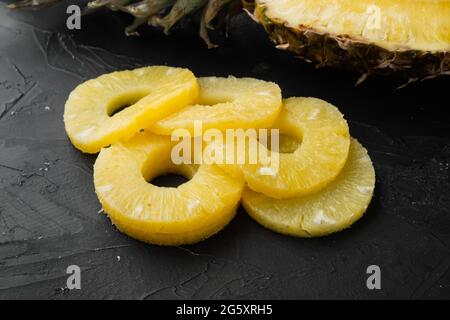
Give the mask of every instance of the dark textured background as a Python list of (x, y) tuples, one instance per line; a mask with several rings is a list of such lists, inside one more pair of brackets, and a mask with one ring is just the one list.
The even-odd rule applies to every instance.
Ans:
[[(81, 31), (71, 32), (65, 29), (65, 5), (60, 5), (40, 12), (12, 12), (0, 5), (0, 298), (47, 298), (51, 299), (94, 298), (154, 299), (163, 298), (376, 298), (450, 298), (450, 148), (448, 108), (449, 78), (444, 78), (411, 85), (399, 91), (393, 91), (400, 83), (392, 79), (374, 78), (355, 88), (356, 75), (327, 70), (317, 70), (286, 53), (274, 49), (263, 32), (244, 15), (234, 20), (229, 39), (217, 50), (207, 50), (189, 23), (166, 38), (160, 31), (147, 29), (140, 38), (126, 38), (121, 29), (131, 21), (125, 15), (100, 13), (84, 17)], [(278, 82), (285, 96), (299, 95), (320, 97), (338, 106), (350, 123), (352, 134), (367, 147), (375, 165), (378, 177), (375, 197), (365, 217), (349, 230), (326, 238), (309, 240), (291, 238), (268, 231), (249, 218), (242, 209), (227, 228), (212, 238), (194, 246), (171, 248), (152, 246), (137, 242), (118, 232), (100, 210), (93, 188), (92, 167), (95, 157), (84, 155), (73, 148), (65, 135), (62, 118), (64, 103), (70, 91), (84, 80), (112, 70), (130, 68), (146, 64), (165, 64), (190, 68), (196, 75), (251, 76)], [(65, 270), (71, 263), (82, 267), (82, 290), (62, 290), (66, 282)], [(366, 267), (372, 264), (380, 265), (382, 273), (382, 291), (369, 291), (366, 287)]]

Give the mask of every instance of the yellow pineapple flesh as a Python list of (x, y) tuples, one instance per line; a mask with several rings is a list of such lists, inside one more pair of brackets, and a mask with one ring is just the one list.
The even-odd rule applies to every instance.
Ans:
[[(127, 140), (140, 130), (190, 104), (197, 98), (199, 89), (195, 76), (187, 69), (162, 66), (153, 66), (130, 70), (110, 73), (88, 81), (78, 86), (70, 95), (65, 106), (64, 119), (66, 131), (73, 145), (85, 153), (97, 153), (101, 149), (121, 139)], [(127, 105), (128, 107), (116, 113), (117, 109)]]
[[(171, 159), (171, 151), (174, 145), (170, 137), (154, 135), (144, 131), (137, 134), (127, 142), (117, 142), (110, 147), (102, 149), (94, 165), (94, 184), (97, 195), (105, 211), (118, 229), (132, 237), (145, 242), (162, 245), (177, 245), (194, 243), (209, 237), (224, 228), (234, 216), (244, 187), (243, 180), (233, 179), (215, 165), (174, 165)], [(148, 182), (154, 178), (168, 173), (176, 173), (191, 179), (177, 187), (159, 187)]]
[(257, 221), (264, 226), (274, 231), (288, 235), (302, 237), (313, 237), (322, 236), (348, 228), (364, 214), (372, 198), (375, 185), (375, 172), (369, 156), (365, 148), (352, 138), (348, 160), (342, 171), (337, 178), (326, 187), (316, 193), (306, 196), (280, 200), (270, 198), (262, 194), (246, 189), (243, 194), (242, 203), (247, 212)]
[(185, 129), (189, 131), (191, 135), (194, 135), (194, 121), (200, 121), (204, 130), (215, 128), (220, 130), (231, 129), (263, 128), (271, 126), (277, 117), (281, 109), (282, 100), (280, 87), (274, 83), (250, 78), (240, 78), (230, 77), (226, 78), (208, 77), (198, 79), (200, 87), (200, 93), (194, 105), (187, 107), (176, 113), (171, 115), (157, 122), (149, 129), (158, 134), (170, 135), (177, 129)]
[[(267, 164), (259, 161), (253, 164), (248, 162), (234, 165), (227, 164), (220, 166), (236, 178), (240, 173), (247, 183), (249, 188), (253, 190), (274, 198), (282, 199), (312, 193), (322, 188), (335, 179), (343, 167), (347, 159), (350, 142), (350, 138), (348, 124), (336, 107), (320, 99), (295, 97), (284, 100), (283, 108), (273, 127), (279, 129), (280, 134), (292, 137), (284, 143), (281, 139), (280, 151), (277, 155), (279, 159), (277, 168), (267, 168)], [(272, 157), (278, 151), (265, 149), (265, 153)], [(297, 148), (288, 152), (283, 152), (285, 148), (292, 149), (293, 142), (298, 144)], [(259, 148), (266, 148), (265, 145), (260, 144)]]

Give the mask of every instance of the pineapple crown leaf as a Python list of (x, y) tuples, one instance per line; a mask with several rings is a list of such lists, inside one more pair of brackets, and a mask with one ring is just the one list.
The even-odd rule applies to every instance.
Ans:
[[(126, 35), (138, 35), (136, 29), (142, 25), (147, 24), (151, 26), (163, 28), (164, 33), (168, 34), (171, 28), (183, 18), (192, 15), (198, 10), (202, 10), (200, 21), (200, 36), (205, 42), (209, 48), (217, 47), (210, 39), (208, 30), (216, 29), (217, 26), (223, 27), (224, 21), (226, 29), (230, 16), (244, 6), (249, 9), (253, 0), (150, 0), (142, 0), (138, 1), (128, 0), (97, 0), (88, 2), (82, 13), (88, 13), (103, 7), (113, 11), (121, 11), (129, 14), (134, 17), (133, 23), (125, 28)], [(59, 2), (62, 0), (22, 0), (7, 6), (12, 9), (25, 8), (39, 8), (49, 6)], [(213, 26), (212, 22), (217, 19), (217, 25)]]

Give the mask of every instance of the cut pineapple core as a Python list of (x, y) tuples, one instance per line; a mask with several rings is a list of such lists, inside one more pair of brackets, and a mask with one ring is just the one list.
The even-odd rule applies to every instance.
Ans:
[(157, 122), (150, 129), (157, 134), (169, 135), (173, 134), (175, 130), (182, 128), (188, 130), (192, 137), (197, 134), (194, 131), (194, 121), (199, 121), (204, 130), (215, 128), (220, 130), (231, 129), (263, 128), (271, 126), (277, 117), (281, 109), (282, 102), (281, 93), (279, 86), (273, 83), (251, 78), (240, 78), (230, 77), (226, 78), (208, 77), (198, 79), (200, 86), (200, 94), (195, 105), (190, 106), (164, 119)]
[[(195, 76), (187, 69), (158, 66), (153, 66), (127, 71), (113, 72), (88, 81), (78, 86), (70, 95), (66, 103), (64, 115), (65, 128), (70, 139), (77, 148), (86, 153), (98, 153), (101, 148), (109, 145), (121, 139), (128, 139), (141, 129), (149, 127), (153, 123), (190, 104), (197, 98), (199, 89)], [(129, 106), (119, 112), (117, 111), (125, 106)]]
[[(146, 132), (140, 132), (126, 142), (119, 142), (101, 151), (94, 165), (94, 184), (97, 195), (105, 211), (119, 230), (141, 241), (162, 245), (177, 245), (194, 243), (207, 238), (224, 228), (234, 216), (244, 187), (244, 181), (233, 179), (214, 165), (174, 165), (171, 160), (171, 152), (173, 145), (169, 137), (152, 135)], [(176, 173), (186, 176), (189, 181), (175, 188), (159, 187), (147, 182), (156, 177), (168, 173)]]
[(272, 199), (262, 194), (246, 189), (243, 196), (242, 203), (247, 212), (258, 222), (269, 229), (283, 234), (301, 237), (314, 237), (327, 235), (349, 227), (356, 221), (362, 217), (372, 198), (375, 185), (375, 171), (365, 148), (352, 138), (348, 160), (344, 168), (338, 177), (325, 188), (312, 195), (281, 200)]
[[(287, 144), (292, 148), (292, 141), (301, 141), (297, 148), (286, 153), (282, 153), (286, 147), (281, 139), (278, 167), (268, 169), (266, 164), (259, 162), (255, 164), (249, 163), (234, 165), (220, 165), (230, 174), (235, 177), (242, 174), (250, 189), (274, 198), (282, 199), (311, 193), (319, 190), (335, 179), (345, 164), (348, 154), (350, 142), (349, 128), (345, 119), (336, 107), (322, 100), (314, 98), (301, 98), (297, 97), (284, 100), (284, 104), (279, 117), (274, 124), (274, 128), (278, 128), (282, 134), (292, 138)], [(264, 153), (273, 158), (274, 151), (265, 149)], [(261, 144), (258, 148), (267, 148)]]

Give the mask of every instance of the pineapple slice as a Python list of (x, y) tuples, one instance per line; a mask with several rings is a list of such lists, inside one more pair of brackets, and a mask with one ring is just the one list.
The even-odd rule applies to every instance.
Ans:
[(375, 172), (369, 156), (365, 148), (352, 138), (348, 160), (339, 176), (325, 188), (316, 193), (307, 196), (281, 200), (272, 199), (248, 189), (244, 191), (242, 202), (244, 207), (251, 216), (262, 225), (272, 230), (283, 234), (301, 237), (313, 237), (322, 236), (348, 228), (364, 214), (372, 198), (375, 185)]
[[(235, 177), (242, 174), (250, 189), (264, 194), (270, 197), (281, 199), (312, 193), (321, 189), (335, 179), (345, 164), (349, 152), (350, 138), (348, 124), (336, 107), (322, 100), (314, 98), (303, 98), (297, 97), (284, 100), (284, 105), (279, 117), (274, 124), (274, 128), (278, 128), (281, 134), (291, 138), (285, 142), (281, 139), (278, 166), (277, 171), (258, 160), (256, 164), (249, 163), (232, 165), (228, 164), (220, 166)], [(286, 153), (282, 152), (287, 148), (292, 149), (292, 144), (296, 141), (302, 141), (297, 148)], [(260, 144), (259, 148), (264, 148), (264, 153), (272, 157), (275, 151), (267, 150), (265, 145)]]
[(230, 77), (226, 78), (208, 77), (198, 79), (200, 87), (200, 94), (196, 102), (197, 104), (184, 108), (180, 112), (173, 114), (166, 118), (156, 122), (150, 129), (157, 134), (170, 135), (177, 129), (183, 128), (188, 130), (193, 137), (194, 135), (194, 121), (201, 121), (203, 130), (214, 128), (219, 130), (232, 129), (262, 128), (271, 126), (277, 117), (281, 109), (282, 101), (280, 87), (274, 83), (251, 78), (240, 78)]
[[(121, 139), (127, 139), (133, 136), (138, 131), (192, 103), (198, 95), (199, 88), (195, 76), (187, 69), (158, 66), (153, 66), (130, 70), (110, 73), (88, 81), (78, 86), (70, 95), (65, 106), (64, 119), (66, 131), (73, 144), (82, 151), (88, 153), (97, 153), (102, 148)], [(128, 106), (127, 108), (117, 112), (121, 107)]]
[[(177, 245), (194, 243), (207, 238), (224, 228), (234, 216), (244, 187), (244, 181), (233, 179), (215, 165), (174, 165), (171, 159), (171, 150), (174, 145), (167, 136), (159, 136), (144, 132), (140, 132), (127, 142), (118, 142), (108, 148), (102, 149), (94, 165), (94, 184), (97, 195), (105, 211), (119, 230), (141, 241), (162, 245)], [(168, 173), (176, 173), (186, 176), (189, 181), (175, 188), (159, 187), (147, 182), (156, 177)]]

